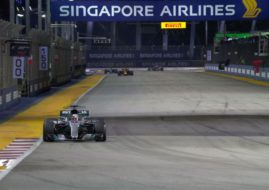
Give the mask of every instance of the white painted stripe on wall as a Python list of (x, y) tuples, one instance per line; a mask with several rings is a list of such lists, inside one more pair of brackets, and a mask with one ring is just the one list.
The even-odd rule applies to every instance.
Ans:
[(13, 92), (13, 99), (17, 99), (18, 97), (18, 91), (17, 90)]
[(11, 100), (11, 93), (7, 93), (9, 94), (6, 94), (6, 103), (9, 103)]
[(37, 91), (38, 89), (38, 84), (35, 84), (34, 87), (34, 91)]

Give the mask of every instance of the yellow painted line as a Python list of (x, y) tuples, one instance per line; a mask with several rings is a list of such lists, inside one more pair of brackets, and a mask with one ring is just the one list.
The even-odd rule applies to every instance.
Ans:
[(6, 170), (7, 167), (5, 166), (0, 166), (0, 172), (2, 170)]
[(65, 107), (69, 106), (78, 98), (83, 94), (89, 90), (87, 89), (94, 87), (98, 82), (105, 77), (102, 75), (95, 75), (88, 77), (80, 82), (60, 91), (49, 96), (45, 98), (38, 103), (32, 106), (26, 110), (18, 114), (4, 123), (0, 124), (0, 150), (4, 148), (9, 144), (16, 138), (41, 138), (43, 131), (43, 122), (45, 118), (52, 117), (56, 117), (59, 115), (59, 111)]
[(269, 87), (269, 82), (263, 81), (261, 81), (245, 77), (237, 76), (235, 76), (227, 74), (219, 73), (211, 72), (207, 71), (206, 73), (210, 74), (211, 75), (219, 76), (233, 79), (243, 81), (251, 84), (267, 87)]

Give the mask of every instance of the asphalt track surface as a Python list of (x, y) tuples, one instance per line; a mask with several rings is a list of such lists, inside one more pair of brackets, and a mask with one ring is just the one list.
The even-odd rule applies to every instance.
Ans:
[(163, 189), (176, 190), (180, 189), (189, 190), (225, 190), (229, 189), (240, 190), (269, 190), (269, 118), (265, 114), (268, 109), (269, 89), (230, 79), (214, 76), (199, 72), (174, 72), (136, 72), (134, 77), (118, 77), (114, 75), (109, 76), (95, 89), (79, 100), (79, 104), (85, 105), (91, 108), (93, 116), (105, 116), (109, 138), (106, 143), (85, 142), (43, 143), (32, 155), (27, 158), (0, 182), (0, 190), (13, 189), (54, 189), (135, 190), (150, 190)]

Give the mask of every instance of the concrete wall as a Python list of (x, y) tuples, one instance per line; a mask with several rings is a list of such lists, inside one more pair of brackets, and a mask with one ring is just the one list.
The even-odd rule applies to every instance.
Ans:
[[(269, 49), (267, 48), (262, 48), (262, 44), (268, 47), (269, 41), (265, 36), (257, 36), (255, 37), (228, 41), (222, 42), (215, 46), (212, 50), (212, 60), (208, 60), (206, 66), (205, 64), (205, 69), (208, 71), (218, 72), (232, 75), (241, 76), (252, 78), (258, 80), (262, 80), (269, 81)], [(258, 68), (254, 66), (254, 60), (261, 60), (262, 64)]]
[(57, 86), (66, 83), (70, 81), (72, 77), (72, 72), (71, 68), (72, 64), (72, 55), (73, 57), (72, 48), (72, 43), (69, 41), (67, 41), (62, 38), (58, 38), (57, 40), (52, 43), (51, 52), (52, 55), (51, 60), (51, 67), (50, 65), (51, 71), (50, 75), (51, 79), (51, 83), (53, 86)]
[(73, 46), (73, 55), (72, 70), (72, 74), (73, 78), (79, 78), (82, 74), (83, 76), (84, 72), (86, 65), (86, 50), (84, 46), (80, 46), (82, 45), (79, 43), (74, 43)]
[[(8, 22), (0, 20), (0, 111), (18, 103), (21, 96), (34, 96), (50, 89), (51, 85), (60, 85), (69, 82), (72, 78), (78, 78), (83, 76), (85, 67), (86, 67), (85, 50), (80, 43), (76, 43), (57, 37), (55, 41), (52, 41), (50, 34), (43, 31), (32, 29), (24, 36), (21, 32), (24, 26), (12, 24)], [(10, 44), (15, 41), (17, 42), (26, 41), (31, 45), (30, 56), (24, 54), (25, 66), (23, 79), (13, 79), (13, 69), (12, 58), (10, 54)], [(48, 70), (40, 70), (40, 47), (44, 46), (48, 47), (49, 59)], [(32, 60), (31, 64), (28, 60)]]
[(48, 33), (41, 31), (35, 30), (31, 30), (28, 35), (27, 37), (31, 42), (31, 53), (33, 62), (32, 64), (28, 64), (28, 62), (27, 62), (25, 70), (26, 70), (26, 77), (22, 85), (23, 89), (22, 94), (25, 96), (33, 96), (41, 93), (50, 89), (49, 76), (49, 70), (45, 71), (40, 70), (39, 65), (39, 61), (40, 53), (39, 49), (41, 46), (45, 46), (49, 47), (50, 45), (50, 37)]
[(78, 43), (73, 43), (64, 39), (60, 38), (57, 38), (57, 39), (53, 44), (51, 52), (52, 54), (51, 75), (51, 81), (52, 85), (56, 85), (55, 86), (63, 84), (70, 81), (73, 78), (77, 78), (81, 77), (84, 73), (84, 72), (86, 65), (85, 52), (85, 48), (80, 45), (82, 44)]
[(233, 75), (237, 76), (241, 76), (251, 78), (258, 80), (269, 81), (269, 68), (267, 67), (261, 67), (259, 72), (255, 73), (255, 70), (253, 66), (247, 65), (231, 65), (227, 67), (224, 68), (224, 70), (219, 69), (219, 64), (206, 64), (205, 66), (205, 70), (208, 71), (216, 72), (221, 73)]
[(10, 40), (19, 36), (23, 26), (12, 24), (8, 22), (0, 20), (0, 111), (6, 109), (11, 106), (17, 104), (20, 100), (20, 96), (18, 84), (18, 80), (13, 78), (12, 71), (12, 57), (10, 57)]

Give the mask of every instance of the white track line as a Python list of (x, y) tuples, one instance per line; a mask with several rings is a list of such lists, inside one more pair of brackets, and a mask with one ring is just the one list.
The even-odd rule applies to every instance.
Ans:
[(98, 84), (97, 82), (93, 87), (89, 89), (76, 100), (73, 104), (75, 105), (88, 93), (96, 88), (106, 77), (105, 75), (99, 82), (98, 80)]

